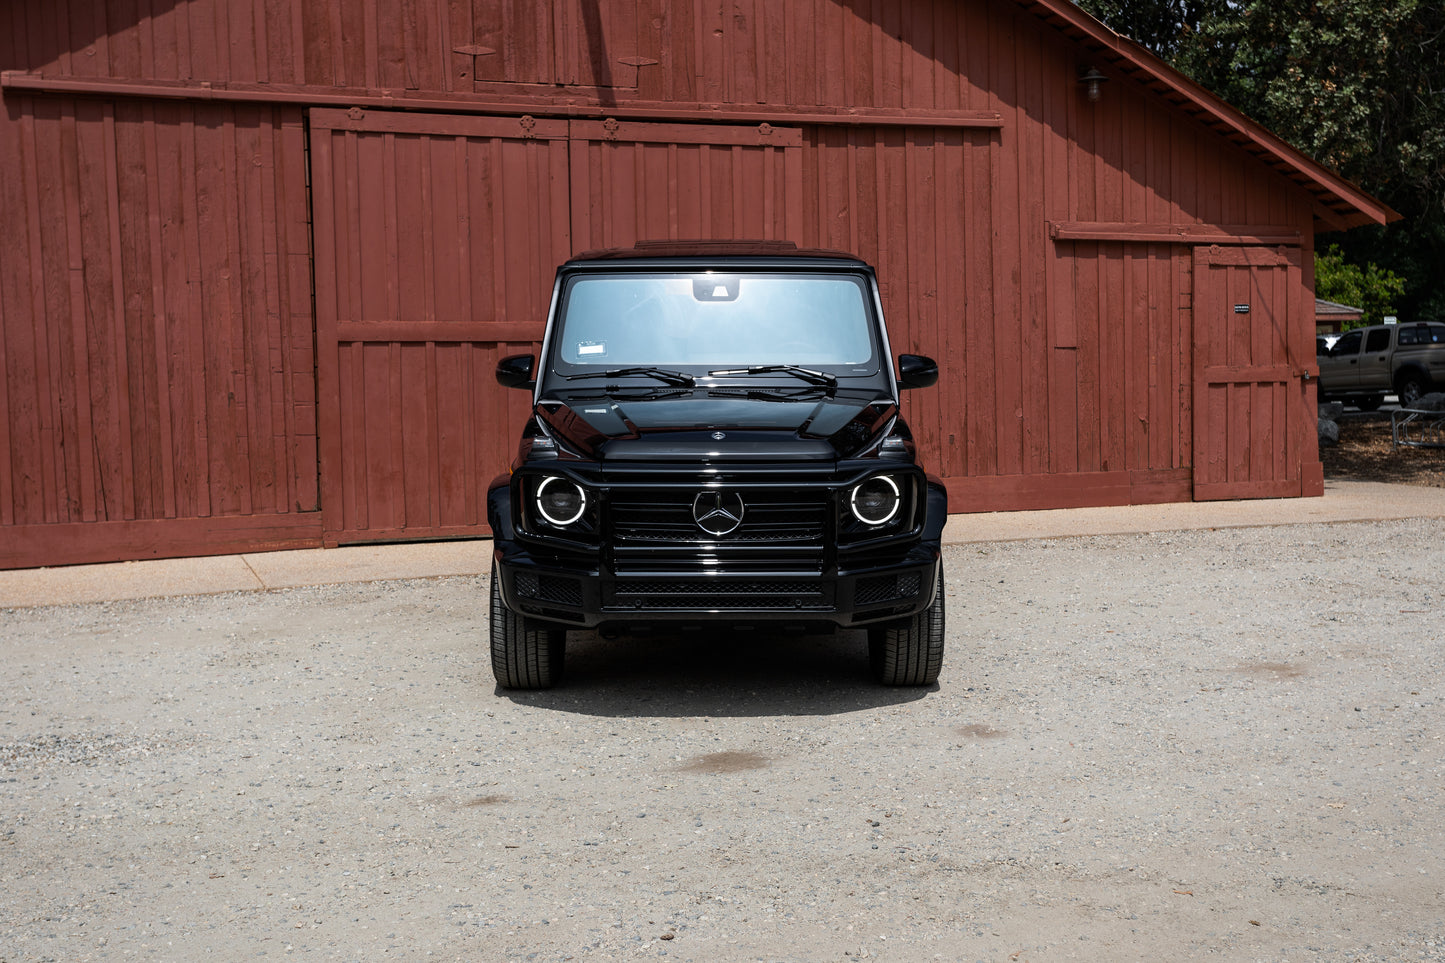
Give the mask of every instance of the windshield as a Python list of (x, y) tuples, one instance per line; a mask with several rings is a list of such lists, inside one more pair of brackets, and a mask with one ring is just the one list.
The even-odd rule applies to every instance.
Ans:
[(636, 367), (727, 369), (766, 365), (781, 365), (825, 368), (839, 375), (875, 375), (879, 351), (866, 279), (855, 275), (753, 273), (629, 274), (576, 276), (566, 288), (552, 347), (555, 369), (565, 374)]

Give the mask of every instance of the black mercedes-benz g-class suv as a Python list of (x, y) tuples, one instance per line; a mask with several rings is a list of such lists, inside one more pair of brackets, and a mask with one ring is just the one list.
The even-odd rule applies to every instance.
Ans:
[(492, 664), (497, 681), (505, 688), (547, 688), (561, 678), (567, 630), (646, 623), (788, 625), (867, 628), (873, 673), (885, 685), (925, 685), (936, 681), (944, 654), (944, 613), (940, 538), (948, 507), (944, 486), (919, 468), (910, 431), (899, 415), (899, 389), (932, 386), (939, 372), (931, 358), (903, 354), (895, 375), (874, 270), (853, 256), (777, 242), (650, 242), (634, 248), (583, 254), (559, 267), (541, 354), (503, 358), (495, 373), (500, 384), (533, 392), (533, 404), (511, 472), (491, 483), (487, 516), (494, 535), (490, 622)]

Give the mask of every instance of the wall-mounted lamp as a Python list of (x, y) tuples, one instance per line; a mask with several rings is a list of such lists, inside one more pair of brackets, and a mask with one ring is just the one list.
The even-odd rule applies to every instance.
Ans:
[(1085, 88), (1087, 97), (1090, 102), (1097, 102), (1100, 98), (1102, 85), (1110, 79), (1096, 68), (1091, 66), (1079, 78), (1079, 84)]

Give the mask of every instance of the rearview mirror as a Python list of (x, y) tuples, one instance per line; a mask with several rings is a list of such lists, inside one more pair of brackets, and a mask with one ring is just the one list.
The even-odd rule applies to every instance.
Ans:
[(932, 386), (937, 382), (939, 374), (937, 363), (929, 357), (910, 354), (899, 355), (899, 388), (904, 389), (923, 388)]
[(495, 375), (497, 382), (504, 387), (530, 390), (535, 387), (534, 371), (535, 361), (533, 355), (513, 355), (501, 359), (497, 365)]

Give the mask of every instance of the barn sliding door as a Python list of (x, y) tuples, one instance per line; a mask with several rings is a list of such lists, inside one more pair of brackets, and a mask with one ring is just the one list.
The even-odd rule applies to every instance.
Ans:
[(1194, 498), (1202, 500), (1298, 496), (1302, 494), (1302, 464), (1306, 451), (1306, 431), (1313, 431), (1313, 420), (1307, 417), (1302, 344), (1309, 334), (1302, 322), (1301, 251), (1297, 248), (1214, 247), (1197, 247), (1194, 262), (1195, 451)]
[(485, 534), (485, 494), (488, 481), (507, 466), (530, 399), (496, 385), (493, 371), (500, 356), (535, 351), (542, 332), (555, 265), (569, 256), (566, 121), (403, 114), (354, 110), (311, 111), (322, 508), (326, 543)]

